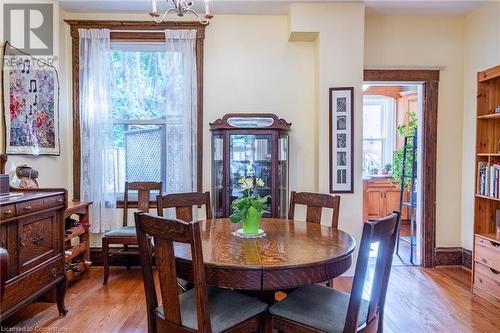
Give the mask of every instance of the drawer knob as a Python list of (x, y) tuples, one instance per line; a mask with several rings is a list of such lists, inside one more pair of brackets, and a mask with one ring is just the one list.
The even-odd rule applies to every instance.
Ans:
[(26, 206), (25, 207), (26, 210), (31, 210), (32, 208), (32, 206), (30, 205), (28, 205)]
[(40, 246), (40, 245), (44, 239), (44, 235), (43, 234), (39, 232), (40, 233), (35, 234), (32, 239), (32, 241), (35, 245)]
[(50, 273), (51, 276), (55, 278), (57, 275), (57, 269), (55, 268), (51, 268), (49, 273)]
[(4, 212), (6, 216), (7, 215), (12, 215), (13, 213), (14, 212), (10, 209), (9, 209)]
[(64, 199), (60, 198), (56, 201), (61, 202), (63, 202), (63, 200)]

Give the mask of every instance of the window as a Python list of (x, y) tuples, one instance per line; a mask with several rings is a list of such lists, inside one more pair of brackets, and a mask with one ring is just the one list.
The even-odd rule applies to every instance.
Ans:
[(395, 132), (395, 99), (383, 96), (370, 96), (364, 96), (363, 115), (363, 173), (367, 175), (380, 173), (383, 167), (387, 164), (392, 164), (393, 160)]
[[(104, 160), (112, 159), (106, 164), (114, 164), (120, 157), (122, 165), (127, 165), (125, 153), (125, 134), (133, 130), (150, 130), (157, 133), (163, 126), (166, 138), (164, 154), (167, 165), (160, 165), (160, 180), (167, 179), (166, 192), (201, 190), (202, 182), (202, 158), (203, 136), (198, 134), (202, 128), (203, 118), (203, 104), (196, 101), (203, 99), (203, 43), (205, 35), (205, 25), (195, 22), (184, 22), (180, 26), (176, 21), (152, 25), (148, 22), (144, 23), (121, 21), (119, 26), (109, 21), (97, 21), (65, 20), (71, 27), (70, 32), (72, 40), (72, 63), (73, 71), (72, 81), (73, 87), (73, 118), (78, 121), (73, 122), (73, 198), (78, 201), (89, 194), (88, 189), (97, 186), (89, 186), (89, 181), (97, 178), (89, 178), (89, 170), (99, 171), (99, 168), (89, 168), (88, 128), (81, 122), (90, 120), (85, 112), (92, 103), (92, 98), (82, 99), (83, 94), (94, 90), (91, 83), (84, 88), (83, 83), (88, 84), (88, 75), (86, 59), (90, 59), (87, 52), (90, 42), (82, 44), (82, 30), (96, 29), (103, 32), (107, 28), (114, 51), (155, 52), (151, 48), (162, 46), (160, 51), (170, 53), (171, 66), (165, 67), (166, 75), (171, 78), (181, 76), (181, 80), (172, 82), (166, 90), (169, 94), (169, 101), (177, 100), (182, 102), (170, 104), (171, 110), (183, 114), (182, 129), (176, 129), (173, 119), (163, 118), (122, 117), (115, 113), (114, 126), (112, 142), (113, 146), (113, 153), (107, 153)], [(103, 178), (107, 185), (110, 181), (118, 192), (123, 188), (123, 181), (127, 170), (114, 166), (106, 172), (112, 176)], [(131, 140), (138, 137), (138, 133), (133, 133)], [(176, 158), (172, 161), (167, 158), (173, 154)], [(97, 40), (99, 34), (93, 34), (93, 39)], [(94, 198), (94, 206), (97, 206), (97, 198)], [(175, 177), (170, 177), (169, 172), (173, 172)], [(143, 110), (153, 110), (148, 106)], [(139, 159), (131, 159), (129, 165), (134, 161)], [(175, 75), (181, 71), (183, 75)], [(107, 66), (103, 72), (112, 66)], [(121, 66), (125, 71), (127, 66)], [(164, 120), (164, 125), (158, 123)], [(173, 138), (177, 140), (167, 140)]]
[[(119, 192), (123, 192), (125, 181), (162, 181), (165, 192), (167, 183), (166, 156), (166, 133), (167, 103), (166, 99), (167, 79), (162, 73), (162, 68), (166, 65), (168, 55), (165, 51), (165, 43), (148, 43), (112, 42), (113, 83), (112, 98), (113, 132), (113, 156), (116, 160), (116, 187)], [(177, 117), (168, 117), (169, 122), (177, 125), (181, 120)]]

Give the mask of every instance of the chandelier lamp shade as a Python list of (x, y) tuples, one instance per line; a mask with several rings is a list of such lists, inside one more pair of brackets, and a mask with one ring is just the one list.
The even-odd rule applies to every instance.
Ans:
[[(201, 24), (208, 24), (210, 19), (214, 17), (210, 12), (210, 0), (159, 0), (164, 1), (168, 4), (168, 9), (162, 13), (158, 12), (157, 5), (158, 0), (152, 0), (152, 10), (150, 15), (156, 23), (166, 22), (168, 14), (175, 14), (180, 17), (190, 14), (194, 15)], [(204, 1), (205, 13), (203, 14), (199, 14), (192, 8), (196, 1)]]

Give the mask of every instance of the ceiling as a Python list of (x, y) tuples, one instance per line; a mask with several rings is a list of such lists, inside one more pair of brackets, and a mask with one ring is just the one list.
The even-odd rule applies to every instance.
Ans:
[[(348, 2), (364, 2), (366, 6), (366, 13), (373, 15), (465, 15), (479, 7), (488, 0), (436, 0), (432, 1), (422, 0), (331, 0), (272, 0), (268, 1), (254, 0), (210, 0), (211, 11), (215, 14), (236, 14), (265, 15), (286, 14), (291, 3), (319, 3)], [(151, 0), (102, 0), (98, 1), (88, 0), (60, 0), (59, 2), (62, 8), (69, 12), (138, 12), (142, 13), (147, 12), (151, 9)], [(166, 8), (165, 0), (157, 0), (159, 10)], [(197, 5), (199, 10), (202, 8), (199, 0)]]

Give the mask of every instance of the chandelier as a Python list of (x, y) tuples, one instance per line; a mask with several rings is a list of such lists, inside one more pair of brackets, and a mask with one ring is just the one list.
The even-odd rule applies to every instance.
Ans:
[(202, 1), (200, 0), (165, 0), (169, 6), (169, 9), (162, 14), (157, 11), (157, 0), (152, 0), (152, 11), (150, 15), (156, 23), (166, 22), (167, 14), (175, 14), (180, 17), (182, 17), (187, 14), (191, 14), (195, 15), (198, 21), (202, 24), (208, 24), (210, 19), (214, 16), (210, 12), (209, 4), (209, 0), (203, 0), (205, 5), (205, 14), (199, 14), (194, 11), (192, 7), (196, 1)]

